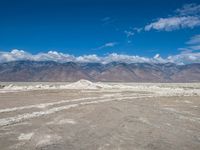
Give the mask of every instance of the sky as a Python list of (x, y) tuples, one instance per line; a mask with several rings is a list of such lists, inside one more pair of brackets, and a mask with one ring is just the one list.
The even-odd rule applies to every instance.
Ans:
[(101, 61), (107, 59), (114, 60), (124, 60), (134, 62), (147, 60), (150, 61), (154, 60), (158, 61), (158, 59), (163, 62), (169, 61), (184, 62), (200, 62), (200, 0), (135, 0), (27, 0), (0, 0), (0, 62), (22, 59), (41, 60), (53, 60), (66, 61), (70, 60), (95, 61)]

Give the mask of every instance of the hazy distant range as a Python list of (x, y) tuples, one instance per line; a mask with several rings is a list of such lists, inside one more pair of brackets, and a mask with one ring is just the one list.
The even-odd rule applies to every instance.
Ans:
[(171, 63), (155, 64), (157, 63), (131, 63), (131, 64), (116, 62), (112, 62), (107, 64), (95, 63), (77, 63), (73, 62), (61, 63), (50, 61), (15, 61), (13, 62), (0, 63), (0, 81), (3, 82), (36, 82), (34, 81), (41, 82), (55, 82), (64, 81), (71, 82), (76, 81), (82, 79), (86, 79), (92, 81), (118, 82), (200, 82), (200, 64), (198, 63), (195, 64), (179, 65)]

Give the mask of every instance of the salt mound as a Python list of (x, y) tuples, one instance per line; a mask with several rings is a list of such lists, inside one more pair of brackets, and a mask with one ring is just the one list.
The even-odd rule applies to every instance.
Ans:
[(66, 84), (64, 88), (71, 89), (97, 89), (104, 88), (102, 86), (96, 83), (94, 83), (90, 81), (82, 79), (78, 81), (67, 85)]
[(90, 86), (94, 84), (92, 82), (87, 80), (82, 79), (78, 81), (74, 83), (74, 84), (86, 86)]

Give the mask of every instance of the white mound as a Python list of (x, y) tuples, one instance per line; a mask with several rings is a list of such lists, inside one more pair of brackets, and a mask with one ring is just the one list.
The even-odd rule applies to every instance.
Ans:
[(104, 88), (101, 84), (95, 83), (92, 82), (87, 80), (82, 79), (78, 81), (64, 86), (63, 88), (70, 89), (99, 89)]

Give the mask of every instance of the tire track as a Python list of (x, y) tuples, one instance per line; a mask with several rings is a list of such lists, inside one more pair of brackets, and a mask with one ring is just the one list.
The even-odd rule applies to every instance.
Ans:
[(63, 110), (68, 110), (68, 109), (77, 107), (86, 105), (102, 103), (106, 102), (115, 101), (119, 101), (131, 99), (142, 98), (155, 97), (153, 96), (139, 96), (135, 97), (131, 96), (126, 96), (128, 97), (120, 97), (106, 98), (102, 100), (98, 100), (92, 101), (82, 102), (73, 104), (63, 105), (65, 106), (56, 107), (43, 111), (39, 111), (35, 112), (22, 114), (12, 117), (4, 118), (0, 119), (0, 127), (3, 126), (5, 126), (13, 124), (18, 123), (25, 120), (40, 117), (46, 115), (52, 114)]
[(25, 106), (20, 107), (16, 107), (10, 108), (0, 109), (0, 113), (4, 113), (9, 112), (21, 110), (35, 108), (44, 108), (55, 105), (62, 104), (70, 102), (82, 101), (87, 100), (93, 100), (101, 98), (105, 98), (114, 96), (114, 94), (106, 94), (102, 96), (93, 97), (81, 98), (70, 100), (62, 100), (57, 102), (45, 103), (38, 104)]

